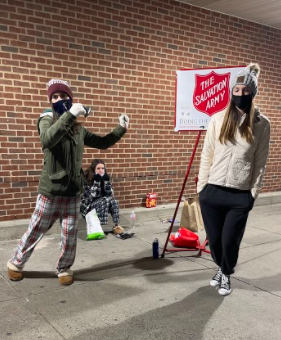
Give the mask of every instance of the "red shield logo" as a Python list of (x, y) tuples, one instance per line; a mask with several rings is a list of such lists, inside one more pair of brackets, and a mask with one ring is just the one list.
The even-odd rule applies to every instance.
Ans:
[(201, 75), (195, 74), (195, 87), (193, 97), (193, 104), (196, 109), (197, 110), (211, 116), (216, 113), (225, 109), (229, 102), (229, 86), (230, 72), (225, 74), (218, 74), (213, 71), (206, 75)]

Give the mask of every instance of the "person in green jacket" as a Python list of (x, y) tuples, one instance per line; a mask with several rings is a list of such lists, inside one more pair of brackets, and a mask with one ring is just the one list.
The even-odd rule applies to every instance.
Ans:
[(9, 280), (17, 281), (23, 279), (23, 267), (30, 257), (35, 247), (45, 234), (59, 218), (61, 226), (61, 253), (56, 267), (60, 285), (71, 285), (74, 281), (71, 268), (75, 259), (77, 239), (78, 219), (80, 207), (80, 199), (83, 188), (83, 182), (82, 159), (85, 146), (100, 149), (107, 149), (119, 141), (126, 132), (129, 124), (129, 119), (125, 114), (119, 117), (120, 124), (110, 133), (102, 137), (91, 132), (81, 125), (76, 119), (81, 115), (86, 115), (85, 107), (79, 103), (72, 103), (73, 95), (68, 82), (57, 79), (51, 79), (48, 84), (48, 97), (53, 109), (45, 110), (38, 119), (37, 126), (44, 155), (44, 164), (39, 183), (37, 200), (35, 210), (31, 218), (28, 229), (22, 237), (12, 259), (7, 262)]

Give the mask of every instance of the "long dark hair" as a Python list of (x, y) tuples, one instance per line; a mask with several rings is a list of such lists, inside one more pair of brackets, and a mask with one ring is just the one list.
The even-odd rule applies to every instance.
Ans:
[(97, 165), (99, 164), (103, 164), (105, 169), (105, 174), (107, 173), (106, 171), (106, 167), (104, 161), (100, 159), (94, 159), (91, 164), (90, 167), (85, 170), (84, 174), (86, 181), (90, 184), (94, 183), (93, 182), (93, 179), (95, 175), (95, 170)]
[(240, 115), (241, 116), (232, 99), (226, 110), (223, 123), (221, 129), (219, 139), (222, 144), (224, 144), (228, 141), (235, 143), (235, 133), (238, 128), (242, 137), (245, 138), (248, 143), (252, 143), (254, 139), (253, 136), (253, 130), (255, 114), (255, 107), (253, 101), (251, 107), (244, 120), (239, 128)]

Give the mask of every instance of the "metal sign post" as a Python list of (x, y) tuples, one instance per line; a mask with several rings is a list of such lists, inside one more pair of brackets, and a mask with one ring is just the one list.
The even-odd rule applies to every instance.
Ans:
[(178, 210), (185, 187), (190, 171), (194, 158), (198, 145), (202, 133), (201, 129), (198, 133), (197, 137), (191, 157), (188, 166), (185, 177), (180, 194), (178, 200), (177, 204), (173, 217), (171, 225), (169, 229), (166, 241), (163, 250), (161, 257), (164, 258), (165, 254), (166, 251), (170, 252), (187, 251), (194, 251), (198, 250), (198, 254), (195, 256), (201, 256), (202, 252), (210, 253), (210, 251), (205, 248), (208, 242), (207, 237), (205, 241), (201, 246), (200, 241), (198, 244), (195, 248), (171, 248), (167, 249), (167, 245), (170, 237), (170, 235), (173, 229), (174, 223)]

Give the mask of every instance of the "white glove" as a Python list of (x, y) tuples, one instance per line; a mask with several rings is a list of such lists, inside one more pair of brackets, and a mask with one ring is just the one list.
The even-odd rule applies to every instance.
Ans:
[(126, 115), (121, 115), (119, 118), (120, 125), (126, 129), (128, 129), (129, 123), (129, 117)]
[(80, 115), (84, 115), (86, 114), (86, 110), (84, 109), (83, 105), (79, 103), (75, 103), (75, 105), (74, 103), (69, 111), (70, 111), (76, 118), (80, 116)]

